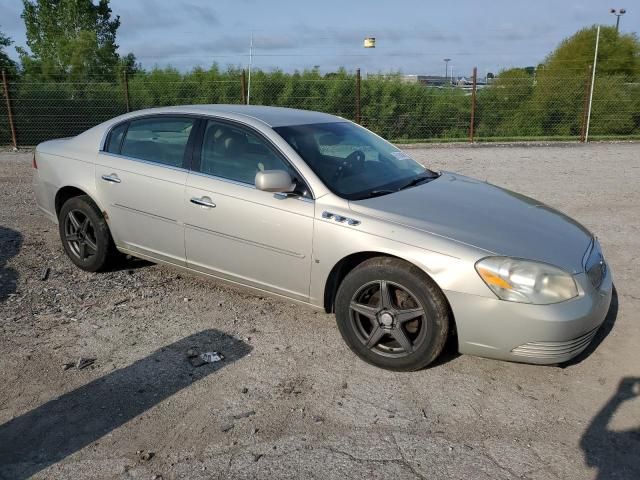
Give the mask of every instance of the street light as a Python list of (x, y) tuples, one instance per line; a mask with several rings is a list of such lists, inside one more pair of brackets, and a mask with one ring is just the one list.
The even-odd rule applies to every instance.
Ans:
[(619, 28), (620, 17), (626, 13), (626, 10), (623, 8), (617, 9), (611, 8), (609, 12), (617, 17), (616, 22), (616, 32), (618, 32)]
[(443, 59), (445, 63), (445, 83), (448, 79), (448, 64), (451, 60), (450, 58), (447, 58)]

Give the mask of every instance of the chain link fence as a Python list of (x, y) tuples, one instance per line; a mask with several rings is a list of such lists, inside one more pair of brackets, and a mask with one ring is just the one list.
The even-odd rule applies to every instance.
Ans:
[[(278, 72), (252, 72), (251, 80), (240, 70), (223, 73), (200, 70), (185, 74), (166, 69), (129, 75), (110, 81), (91, 80), (75, 81), (33, 80), (26, 78), (7, 78), (0, 114), (0, 146), (11, 146), (14, 128), (17, 146), (32, 146), (49, 139), (72, 136), (104, 121), (126, 112), (151, 107), (186, 104), (247, 103), (323, 111), (356, 121), (386, 138), (399, 142), (578, 140), (584, 137), (588, 114), (591, 78), (591, 69), (567, 70), (561, 75), (544, 72), (508, 71), (488, 83), (478, 78), (440, 85), (410, 81), (400, 75), (370, 75), (361, 78), (359, 72), (321, 75), (317, 71), (289, 74)], [(590, 117), (590, 139), (640, 139), (640, 72), (635, 75), (596, 75)]]

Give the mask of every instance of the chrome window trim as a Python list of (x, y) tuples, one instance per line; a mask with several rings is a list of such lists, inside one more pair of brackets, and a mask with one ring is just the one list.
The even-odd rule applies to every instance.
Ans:
[(192, 113), (170, 112), (160, 112), (156, 113), (147, 113), (135, 116), (132, 116), (113, 124), (106, 129), (101, 139), (99, 146), (99, 152), (110, 153), (105, 151), (106, 141), (113, 129), (125, 123), (129, 123), (133, 121), (141, 120), (146, 118), (166, 116), (173, 117), (182, 117), (193, 118), (195, 121), (203, 117), (201, 115)]
[(115, 154), (110, 152), (104, 151), (100, 151), (99, 154), (120, 158), (141, 163), (160, 167), (167, 168), (167, 169), (189, 173), (191, 171), (182, 167), (176, 167), (158, 162), (147, 160), (137, 158), (119, 154)]
[[(102, 137), (99, 147), (99, 153), (101, 153), (118, 157), (164, 166), (168, 168), (177, 168), (155, 162), (138, 159), (118, 154), (114, 154), (105, 150), (107, 140), (111, 132), (120, 125), (145, 118), (162, 116), (185, 117), (203, 120), (214, 120), (229, 123), (240, 128), (247, 129), (252, 133), (263, 139), (282, 156), (284, 160), (300, 177), (308, 188), (311, 195), (310, 199), (302, 197), (297, 197), (298, 199), (315, 201), (316, 196), (310, 183), (289, 158), (289, 156), (277, 145), (264, 134), (252, 126), (237, 120), (206, 113), (157, 112), (159, 113), (147, 113), (135, 116), (131, 116), (108, 127)], [(231, 182), (236, 182), (241, 185), (249, 186), (255, 189), (255, 185), (247, 184), (229, 179), (206, 174), (201, 175), (207, 175), (214, 178)], [(272, 127), (264, 122), (262, 122), (267, 127), (276, 135), (280, 138), (282, 138)], [(191, 169), (179, 168), (195, 174), (201, 174)]]
[[(230, 179), (224, 177), (220, 177), (215, 175), (190, 170), (189, 172), (190, 174), (209, 179), (211, 179), (251, 189), (257, 190), (254, 184), (251, 184)], [(315, 203), (315, 199), (311, 198), (307, 198), (300, 196), (295, 197), (295, 199), (311, 203)], [(272, 192), (264, 192), (267, 193), (274, 193)]]
[[(208, 115), (204, 114), (200, 117), (206, 122), (209, 120), (219, 121), (230, 124), (235, 127), (246, 131), (265, 141), (269, 147), (276, 151), (283, 161), (293, 169), (306, 185), (310, 192), (312, 201), (316, 198), (310, 183), (289, 158), (287, 154), (269, 138), (263, 133), (259, 131), (252, 126), (233, 119), (229, 119), (222, 117), (218, 117), (214, 115)], [(274, 134), (281, 138), (271, 126), (265, 124)], [(225, 179), (233, 182), (244, 183), (229, 179)], [(213, 175), (209, 175), (216, 178), (223, 178)], [(243, 184), (247, 186), (252, 184)], [(196, 173), (203, 173), (201, 172), (193, 172)]]

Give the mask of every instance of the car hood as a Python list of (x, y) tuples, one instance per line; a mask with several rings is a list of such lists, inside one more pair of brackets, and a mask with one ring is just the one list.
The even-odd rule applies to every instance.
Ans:
[(526, 196), (477, 180), (445, 171), (435, 180), (391, 194), (364, 200), (350, 202), (350, 208), (355, 212), (372, 216), (445, 237), (497, 254), (545, 262), (575, 273), (583, 271), (583, 257), (592, 239), (590, 232), (576, 221), (556, 210)]

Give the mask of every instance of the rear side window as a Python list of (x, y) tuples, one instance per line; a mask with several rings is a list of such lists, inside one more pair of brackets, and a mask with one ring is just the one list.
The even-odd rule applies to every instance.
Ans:
[(150, 118), (131, 121), (122, 144), (121, 154), (126, 156), (176, 167), (182, 167), (184, 155), (190, 134), (194, 123), (194, 119), (175, 117), (164, 117), (162, 118)]
[(126, 123), (114, 128), (111, 132), (109, 136), (108, 142), (106, 146), (105, 151), (112, 153), (119, 153), (120, 145), (121, 145), (122, 137), (126, 129), (127, 125)]

